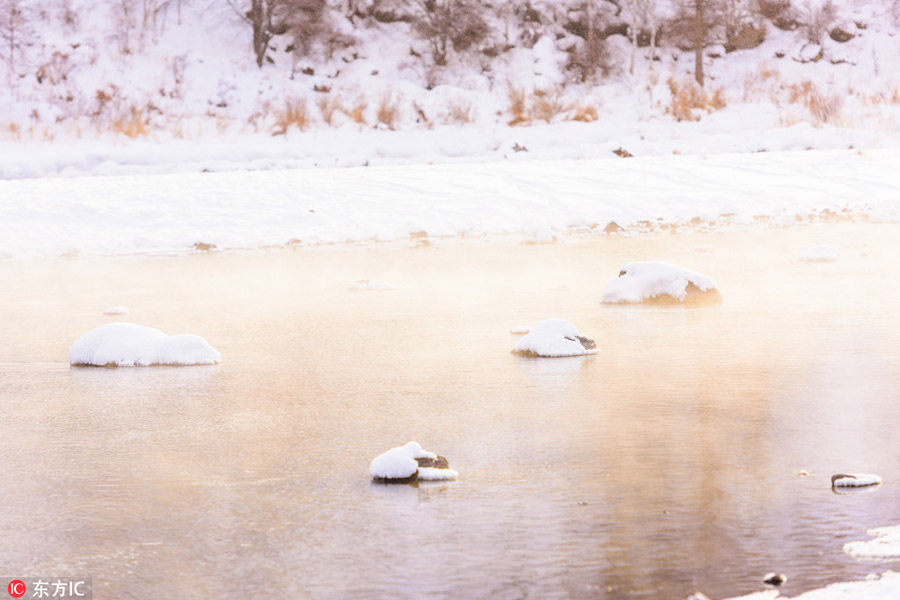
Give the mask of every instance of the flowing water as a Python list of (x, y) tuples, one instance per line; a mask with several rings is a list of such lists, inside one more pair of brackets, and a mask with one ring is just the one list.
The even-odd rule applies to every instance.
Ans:
[[(858, 562), (842, 553), (843, 542), (867, 538), (866, 528), (900, 522), (900, 224), (825, 224), (806, 227), (571, 239), (562, 244), (531, 246), (508, 240), (447, 241), (435, 248), (355, 247), (171, 257), (0, 263), (0, 575), (92, 575), (95, 598), (681, 598), (695, 586), (714, 598), (759, 590), (767, 570), (788, 573), (785, 595), (890, 569), (890, 565)], [(78, 335), (111, 320), (128, 320), (175, 333), (201, 334), (222, 352), (223, 362), (215, 367), (69, 368), (65, 353)], [(721, 306), (701, 309), (602, 306), (597, 299), (624, 262), (661, 258), (713, 276), (725, 300)], [(458, 482), (392, 486), (374, 484), (366, 471), (373, 456), (411, 439), (446, 456), (461, 475)], [(508, 331), (553, 316), (568, 319), (599, 344), (599, 355), (565, 359), (525, 359), (509, 354), (517, 339)], [(846, 471), (875, 472), (886, 482), (872, 493), (834, 494), (830, 474)], [(843, 253), (836, 263), (802, 263), (796, 259), (805, 246), (833, 242)], [(365, 278), (392, 282), (397, 291), (349, 292), (348, 282)], [(105, 307), (123, 304), (131, 310), (126, 317), (102, 317)]]

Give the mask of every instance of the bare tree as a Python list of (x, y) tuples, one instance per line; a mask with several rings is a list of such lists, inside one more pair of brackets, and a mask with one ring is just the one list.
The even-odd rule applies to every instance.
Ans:
[(582, 38), (582, 41), (569, 50), (569, 57), (566, 68), (576, 71), (579, 81), (583, 83), (597, 79), (598, 75), (605, 76), (609, 74), (614, 67), (614, 62), (606, 42), (606, 38), (610, 33), (607, 29), (609, 14), (609, 8), (603, 4), (599, 4), (594, 0), (585, 0), (576, 6), (576, 10), (581, 13), (578, 21), (571, 21), (566, 27), (569, 31)]
[(703, 86), (705, 77), (703, 55), (705, 48), (718, 40), (720, 27), (722, 22), (722, 5), (721, 0), (681, 0), (678, 8), (678, 12), (672, 24), (677, 35), (681, 37), (686, 46), (693, 50), (695, 58), (695, 79), (699, 85)]
[(634, 72), (635, 61), (638, 45), (638, 39), (643, 28), (649, 29), (650, 39), (650, 67), (652, 71), (655, 52), (658, 30), (656, 11), (657, 0), (629, 0), (630, 4), (632, 21), (630, 28), (630, 34), (632, 45), (632, 52), (630, 61), (629, 74)]
[(295, 57), (306, 55), (311, 51), (314, 42), (334, 31), (327, 19), (329, 7), (326, 0), (249, 0), (249, 5), (241, 0), (227, 0), (232, 9), (246, 22), (251, 26), (253, 34), (252, 41), (253, 50), (258, 67), (262, 67), (267, 60), (272, 61), (268, 54), (273, 38), (280, 35), (287, 35), (292, 39), (288, 47)]
[(415, 0), (419, 10), (413, 25), (416, 33), (427, 42), (435, 65), (442, 66), (447, 64), (451, 51), (462, 52), (470, 50), (488, 37), (490, 28), (483, 16), (481, 8), (477, 3), (469, 0)]
[(15, 71), (17, 55), (20, 55), (24, 28), (26, 23), (24, 5), (23, 0), (0, 0), (0, 37), (3, 43), (3, 48), (8, 68), (8, 80), (11, 81)]

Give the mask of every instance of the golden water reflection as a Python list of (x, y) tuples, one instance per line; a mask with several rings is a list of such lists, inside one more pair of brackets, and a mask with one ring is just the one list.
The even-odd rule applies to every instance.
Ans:
[[(91, 574), (98, 597), (446, 598), (680, 598), (695, 586), (714, 598), (760, 589), (763, 572), (787, 572), (786, 595), (880, 569), (844, 557), (840, 545), (900, 519), (900, 332), (897, 225), (838, 224), (780, 230), (584, 239), (547, 247), (473, 241), (422, 250), (388, 247), (165, 258), (0, 263), (0, 499), (0, 563), (12, 574)], [(204, 336), (223, 353), (223, 363), (213, 367), (112, 369), (68, 368), (65, 352), (79, 334), (114, 318)], [(626, 261), (661, 258), (714, 276), (725, 300), (719, 307), (693, 310), (599, 305), (602, 288)], [(412, 438), (446, 456), (461, 473), (459, 482), (413, 486), (372, 485), (366, 471), (372, 456)], [(547, 360), (513, 357), (509, 327), (552, 316), (567, 318), (598, 343), (599, 355)], [(829, 491), (832, 472), (878, 472), (886, 483), (872, 494), (836, 495)], [(841, 260), (832, 264), (799, 263), (801, 249), (822, 241), (841, 246)], [(347, 283), (371, 278), (396, 284), (394, 292), (349, 292)], [(123, 303), (131, 312), (125, 317), (103, 317), (103, 308)], [(699, 245), (713, 245), (713, 253), (694, 253)]]

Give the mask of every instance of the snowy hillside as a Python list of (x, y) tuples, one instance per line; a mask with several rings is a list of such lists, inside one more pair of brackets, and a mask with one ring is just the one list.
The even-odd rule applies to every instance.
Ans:
[[(900, 136), (900, 44), (893, 0), (829, 4), (821, 1), (703, 0), (709, 7), (702, 47), (704, 87), (696, 86), (694, 39), (684, 25), (692, 3), (659, 0), (492, 2), (357, 0), (279, 0), (293, 7), (260, 55), (254, 52), (254, 30), (247, 18), (251, 0), (176, 1), (2, 0), (0, 74), (7, 83), (0, 91), (0, 177), (36, 176), (64, 172), (118, 172), (116, 165), (163, 165), (161, 170), (218, 170), (242, 166), (353, 165), (435, 161), (464, 157), (499, 159), (529, 152), (529, 158), (613, 157), (617, 149), (634, 155), (895, 145)], [(110, 141), (131, 150), (108, 150)], [(234, 145), (231, 152), (222, 151), (222, 140)], [(278, 2), (252, 1), (278, 9)], [(659, 48), (648, 46), (653, 31)]]

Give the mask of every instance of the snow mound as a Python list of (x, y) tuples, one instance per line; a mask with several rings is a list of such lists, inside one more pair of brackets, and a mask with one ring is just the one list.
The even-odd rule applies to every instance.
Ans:
[(675, 304), (712, 304), (721, 302), (721, 297), (712, 279), (704, 275), (662, 261), (631, 262), (621, 267), (619, 276), (607, 284), (600, 302), (613, 304), (626, 303)]
[(836, 247), (829, 245), (816, 245), (806, 248), (800, 255), (799, 260), (806, 262), (833, 262), (838, 260), (840, 252)]
[(127, 307), (123, 306), (114, 306), (108, 308), (104, 310), (104, 315), (124, 315), (128, 313)]
[(872, 474), (862, 473), (854, 474), (839, 474), (832, 476), (832, 487), (862, 487), (882, 484), (883, 480), (880, 476)]
[(810, 591), (793, 598), (793, 600), (843, 600), (847, 599), (870, 600), (896, 600), (900, 595), (900, 573), (887, 571), (879, 577), (870, 575), (863, 581), (835, 583), (822, 588)]
[(510, 328), (509, 333), (513, 335), (521, 335), (529, 333), (531, 331), (530, 327), (526, 326), (517, 326)]
[(883, 527), (868, 529), (867, 534), (875, 538), (871, 540), (850, 542), (843, 546), (844, 552), (856, 558), (875, 559), (900, 559), (900, 525), (895, 526)]
[(569, 322), (562, 319), (553, 318), (542, 321), (520, 340), (513, 350), (514, 353), (525, 356), (556, 357), (576, 356), (597, 353), (594, 341), (579, 335), (577, 328)]
[(458, 472), (452, 469), (448, 468), (419, 467), (418, 472), (418, 480), (435, 481), (455, 480), (458, 476)]
[[(370, 475), (377, 480), (399, 482), (412, 482), (418, 479), (425, 480), (449, 480), (458, 478), (458, 473), (447, 466), (446, 460), (431, 452), (424, 450), (416, 441), (412, 441), (403, 446), (392, 448), (373, 459), (370, 465)], [(442, 467), (434, 467), (437, 464), (445, 465)]]
[(397, 289), (397, 287), (390, 283), (371, 280), (358, 280), (349, 284), (349, 289), (354, 291), (358, 290), (373, 291), (392, 291)]
[(119, 366), (180, 365), (207, 365), (219, 363), (221, 359), (220, 353), (203, 338), (196, 335), (184, 334), (170, 336), (156, 329), (131, 323), (119, 322), (104, 325), (92, 330), (78, 338), (69, 350), (70, 365)]

